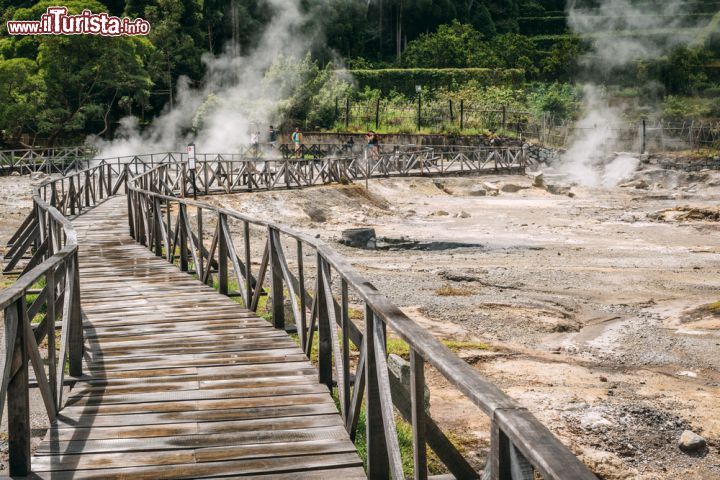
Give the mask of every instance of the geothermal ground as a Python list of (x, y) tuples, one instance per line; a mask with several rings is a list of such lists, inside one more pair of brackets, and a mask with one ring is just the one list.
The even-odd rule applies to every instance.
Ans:
[[(371, 181), (369, 193), (358, 185), (214, 197), (210, 201), (313, 233), (331, 244), (405, 312), (441, 338), (453, 341), (454, 349), (484, 375), (534, 413), (603, 478), (688, 479), (720, 478), (720, 304), (712, 305), (720, 299), (720, 209), (720, 172), (683, 173), (648, 169), (624, 186), (609, 190), (571, 188), (570, 196), (559, 180), (545, 175), (549, 189), (533, 187), (533, 180), (522, 176), (428, 179), (387, 179)], [(431, 414), (452, 430), (482, 464), (489, 441), (489, 424), (482, 414), (435, 376), (431, 376)], [(374, 226), (378, 236), (422, 242), (390, 245), (388, 250), (361, 250), (338, 244), (343, 228)], [(687, 455), (676, 445), (683, 430), (691, 430), (707, 439), (708, 449)], [(469, 244), (458, 249), (449, 242)]]
[[(720, 479), (720, 302), (720, 208), (720, 172), (685, 173), (647, 168), (623, 186), (608, 190), (564, 187), (561, 179), (546, 173), (542, 184), (526, 176), (387, 179), (369, 181), (369, 192), (356, 185), (211, 197), (206, 200), (315, 234), (333, 246), (406, 313), (444, 341), (481, 373), (535, 414), (603, 479)], [(489, 443), (489, 423), (485, 416), (430, 370), (431, 416), (450, 430), (478, 465), (483, 463)], [(24, 177), (0, 178), (0, 241), (8, 239), (29, 207), (30, 180)], [(384, 250), (358, 250), (338, 243), (342, 229), (362, 226), (374, 227), (379, 237), (388, 237)], [(683, 430), (691, 430), (707, 439), (708, 448), (688, 455), (677, 447)], [(42, 404), (37, 402), (35, 426), (42, 427)]]

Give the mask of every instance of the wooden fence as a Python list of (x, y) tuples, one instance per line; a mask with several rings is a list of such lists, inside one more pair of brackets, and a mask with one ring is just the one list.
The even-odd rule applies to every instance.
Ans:
[(87, 147), (59, 147), (54, 148), (19, 149), (13, 150), (0, 150), (0, 175), (8, 175), (14, 172), (21, 174), (26, 174), (38, 171), (44, 172), (48, 174), (57, 173), (64, 175), (73, 170), (79, 170), (87, 167), (87, 160), (93, 157), (95, 151)]
[[(456, 478), (479, 478), (479, 474), (454, 446), (426, 410), (424, 396), (426, 370), (431, 367), (491, 419), (491, 450), (485, 474), (494, 479), (530, 479), (535, 471), (545, 479), (595, 479), (594, 475), (545, 427), (528, 411), (516, 403), (391, 303), (383, 294), (324, 242), (264, 219), (258, 219), (205, 203), (177, 197), (179, 190), (168, 183), (168, 178), (180, 178), (170, 173), (177, 165), (164, 164), (129, 179), (129, 226), (132, 237), (152, 251), (227, 295), (239, 297), (246, 308), (257, 312), (261, 297), (269, 295), (267, 306), (275, 328), (286, 328), (286, 320), (292, 320), (297, 330), (299, 342), (309, 356), (317, 351), (319, 381), (332, 390), (336, 384), (340, 409), (347, 431), (355, 439), (362, 403), (366, 409), (367, 468), (368, 478), (405, 478), (396, 430), (395, 410), (412, 425), (414, 478), (427, 479), (427, 444)], [(410, 354), (411, 374), (409, 390), (387, 367), (387, 341), (390, 333), (408, 344)], [(360, 328), (350, 318), (351, 308), (359, 305), (364, 319)], [(263, 250), (257, 269), (253, 269), (252, 242)], [(203, 240), (212, 231), (212, 241), (207, 247)], [(285, 317), (288, 309), (292, 319)]]
[[(126, 183), (128, 166), (99, 162), (95, 167), (42, 183), (33, 193), (33, 209), (9, 241), (5, 255), (4, 273), (19, 276), (13, 286), (0, 290), (0, 309), (4, 315), (6, 346), (0, 386), (0, 416), (7, 402), (8, 418), (8, 445), (10, 475), (25, 476), (31, 471), (31, 436), (29, 411), (29, 388), (39, 388), (48, 417), (51, 423), (63, 405), (62, 387), (73, 379), (82, 375), (83, 335), (77, 240), (75, 231), (68, 217), (77, 215), (117, 193)], [(47, 354), (44, 359), (38, 346), (47, 340)], [(147, 168), (140, 162), (133, 167), (138, 171)], [(56, 350), (56, 339), (59, 328), (60, 348)], [(28, 373), (31, 365), (34, 373), (34, 381)]]

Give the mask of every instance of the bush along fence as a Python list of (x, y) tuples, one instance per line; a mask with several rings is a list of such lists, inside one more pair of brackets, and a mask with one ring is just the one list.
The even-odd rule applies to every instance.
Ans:
[(400, 105), (395, 102), (379, 98), (371, 101), (354, 102), (350, 99), (336, 99), (334, 131), (357, 131), (372, 130), (382, 133), (421, 133), (465, 135), (492, 134), (536, 142), (556, 148), (567, 148), (575, 138), (595, 130), (605, 138), (607, 143), (629, 151), (644, 153), (654, 153), (691, 150), (705, 150), (720, 149), (720, 119), (710, 120), (660, 120), (652, 121), (644, 119), (632, 122), (583, 126), (573, 119), (560, 118), (550, 113), (535, 114), (531, 112), (513, 110), (503, 104), (494, 109), (479, 108), (464, 100), (433, 101), (425, 102), (419, 92), (414, 105), (406, 103)]
[(497, 131), (518, 132), (524, 130), (523, 125), (529, 124), (533, 119), (532, 113), (525, 111), (515, 111), (506, 106), (502, 105), (494, 109), (479, 108), (471, 103), (463, 100), (449, 100), (445, 102), (432, 101), (424, 102), (422, 95), (417, 95), (414, 104), (406, 103), (399, 105), (394, 102), (378, 99), (368, 102), (354, 102), (349, 99), (336, 99), (336, 103), (333, 129), (342, 131), (371, 130), (404, 133), (424, 132), (435, 133), (481, 133), (487, 131)]

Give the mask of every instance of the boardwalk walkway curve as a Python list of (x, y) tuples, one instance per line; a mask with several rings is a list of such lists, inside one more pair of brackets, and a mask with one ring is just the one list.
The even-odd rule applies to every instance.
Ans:
[[(37, 478), (191, 478), (234, 475), (302, 476), (328, 478), (321, 470), (333, 468), (332, 476), (367, 476), (371, 478), (404, 478), (393, 410), (410, 421), (413, 430), (413, 477), (427, 479), (425, 444), (432, 448), (456, 478), (479, 477), (424, 409), (424, 370), (433, 368), (490, 417), (492, 443), (486, 474), (491, 478), (526, 478), (534, 470), (547, 479), (585, 479), (596, 478), (543, 425), (395, 307), (344, 259), (322, 242), (273, 223), (180, 197), (189, 182), (183, 161), (146, 168), (116, 168), (108, 162), (42, 186), (35, 197), (35, 211), (12, 242), (13, 259), (33, 245), (35, 265), (9, 290), (0, 291), (0, 307), (25, 326), (9, 337), (22, 348), (7, 361), (3, 383), (27, 390), (27, 365), (36, 365), (34, 353), (27, 357), (29, 322), (52, 297), (62, 293), (62, 350), (75, 360), (84, 340), (85, 376), (69, 371), (76, 383), (65, 403), (49, 402), (58, 416), (31, 464)], [(390, 332), (410, 345), (411, 378), (409, 392), (386, 366), (386, 338)], [(58, 268), (53, 248), (58, 229), (45, 228), (64, 213), (76, 216), (66, 238), (76, 234), (80, 249), (68, 242), (69, 258), (78, 258), (79, 268)], [(18, 475), (30, 471), (29, 432), (22, 419), (10, 425), (11, 466)], [(364, 473), (353, 444), (363, 404), (366, 418), (367, 469)], [(39, 277), (51, 277), (42, 293), (28, 307), (26, 298)], [(296, 327), (301, 349), (284, 333), (287, 314)], [(365, 318), (361, 329), (349, 318), (352, 306), (360, 306)], [(265, 297), (272, 326), (255, 313)], [(8, 409), (23, 418), (27, 412), (8, 396)], [(47, 373), (51, 384), (62, 385), (62, 375)], [(328, 392), (337, 387), (339, 413)], [(317, 369), (306, 358), (316, 351)], [(79, 271), (79, 288), (73, 289), (74, 272)], [(253, 261), (251, 257), (258, 248), (264, 252)], [(242, 307), (224, 295), (239, 297)], [(125, 186), (126, 197), (116, 195)], [(42, 366), (35, 375), (44, 378)]]

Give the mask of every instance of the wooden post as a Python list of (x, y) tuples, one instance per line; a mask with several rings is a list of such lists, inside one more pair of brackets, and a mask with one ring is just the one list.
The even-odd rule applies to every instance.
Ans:
[(425, 433), (425, 405), (424, 388), (425, 384), (424, 373), (424, 361), (416, 351), (411, 348), (410, 355), (411, 383), (410, 387), (411, 399), (411, 417), (413, 440), (414, 480), (427, 480), (427, 463)]
[(507, 120), (507, 108), (504, 104), (502, 107), (502, 131), (504, 131), (506, 130)]
[(55, 269), (51, 268), (46, 274), (47, 302), (46, 318), (47, 326), (48, 374), (50, 391), (52, 396), (53, 404), (57, 407), (57, 380), (56, 355), (56, 334), (55, 330), (56, 312), (56, 304), (57, 290), (55, 273)]
[(245, 295), (244, 300), (246, 308), (250, 309), (251, 301), (253, 294), (251, 280), (252, 277), (251, 272), (251, 256), (250, 231), (249, 222), (245, 221), (243, 225), (244, 248), (245, 266), (246, 270), (245, 275)]
[(350, 115), (350, 102), (349, 98), (346, 98), (345, 107), (345, 129), (347, 130), (349, 129)]
[[(284, 308), (284, 303), (283, 280), (282, 268), (277, 250), (283, 247), (279, 243), (279, 238), (274, 235), (273, 229), (269, 226), (267, 231), (268, 237), (268, 247), (270, 264), (271, 296), (271, 306), (273, 326), (278, 329), (285, 329)], [(274, 240), (277, 238), (277, 242)]]
[(66, 295), (70, 294), (72, 296), (71, 305), (68, 345), (68, 352), (69, 374), (76, 377), (82, 376), (82, 362), (84, 350), (84, 335), (82, 321), (80, 283), (78, 255), (76, 251), (72, 258), (72, 271), (65, 274), (72, 274), (74, 278), (72, 283), (73, 287), (71, 292), (65, 292)]
[(375, 129), (378, 130), (379, 128), (379, 116), (380, 98), (376, 99), (375, 112)]
[(418, 92), (417, 116), (417, 130), (420, 131), (421, 127), (421, 113), (422, 101), (421, 92)]
[(346, 417), (349, 415), (351, 401), (349, 372), (350, 366), (350, 324), (348, 298), (348, 288), (347, 281), (343, 278), (341, 281), (341, 320), (342, 342), (342, 356), (343, 378), (338, 380), (339, 383), (338, 388), (343, 390), (344, 407), (342, 411), (344, 412)]
[(454, 119), (453, 104), (452, 99), (450, 99), (448, 100), (449, 104), (449, 111), (450, 121), (451, 125), (454, 121)]
[(493, 422), (491, 428), (491, 440), (489, 466), (491, 470), (491, 480), (512, 480), (510, 453), (510, 442), (508, 438), (500, 429), (496, 422)]
[(197, 210), (196, 214), (197, 216), (198, 232), (197, 236), (198, 250), (198, 265), (195, 266), (196, 274), (198, 279), (202, 279), (204, 275), (204, 268), (205, 270), (204, 262), (205, 258), (204, 257), (203, 227), (202, 208), (196, 206)]
[(374, 334), (375, 329), (374, 324), (376, 320), (372, 309), (366, 305), (365, 310), (365, 334), (362, 339), (366, 350), (365, 374), (366, 380), (366, 425), (367, 477), (373, 479), (380, 479), (389, 478), (389, 463), (382, 417), (382, 410), (377, 368), (376, 354), (383, 354), (375, 350)]
[(185, 222), (187, 218), (186, 211), (186, 206), (181, 202), (178, 203), (178, 221), (177, 226), (179, 236), (180, 260), (180, 265), (181, 271), (188, 271), (187, 232)]
[(162, 247), (163, 247), (161, 235), (161, 228), (160, 224), (163, 220), (162, 215), (160, 204), (160, 201), (157, 197), (153, 199), (154, 236), (154, 245), (155, 255), (162, 258)]
[(218, 274), (219, 292), (224, 295), (228, 295), (228, 271), (227, 267), (228, 255), (228, 247), (225, 236), (224, 228), (223, 226), (226, 222), (225, 214), (219, 212), (218, 217)]
[[(10, 372), (11, 376), (7, 388), (7, 407), (8, 428), (9, 472), (11, 476), (25, 476), (30, 473), (31, 463), (31, 436), (29, 412), (28, 356), (25, 339), (25, 329), (22, 323), (25, 312), (25, 296), (6, 310), (6, 331), (6, 346), (14, 345), (12, 358), (7, 360), (11, 362)], [(15, 335), (10, 339), (11, 331), (15, 326)], [(14, 325), (10, 325), (9, 317), (13, 319)], [(11, 309), (15, 311), (7, 315)]]
[(337, 96), (335, 98), (334, 121), (335, 123), (338, 121), (339, 117), (339, 100)]
[(464, 128), (464, 100), (461, 100), (460, 103), (460, 130), (463, 130)]
[(306, 345), (307, 328), (306, 309), (306, 294), (304, 272), (303, 252), (302, 241), (298, 238), (296, 241), (298, 273), (298, 280), (299, 286), (298, 293), (300, 304), (300, 325), (298, 325), (298, 335), (301, 345)]
[(646, 119), (642, 118), (641, 135), (641, 154), (644, 154), (646, 149)]
[(318, 363), (319, 383), (324, 384), (332, 391), (332, 343), (330, 328), (335, 328), (335, 326), (330, 324), (330, 320), (328, 308), (328, 301), (325, 290), (325, 284), (323, 276), (323, 272), (327, 270), (319, 252), (316, 257), (317, 259), (317, 281), (318, 288), (316, 294), (316, 300), (318, 320)]
[(85, 204), (86, 208), (91, 206), (90, 197), (90, 180), (89, 171), (85, 171), (85, 184), (84, 188), (85, 198)]

